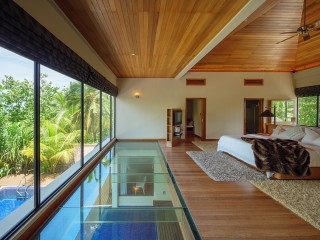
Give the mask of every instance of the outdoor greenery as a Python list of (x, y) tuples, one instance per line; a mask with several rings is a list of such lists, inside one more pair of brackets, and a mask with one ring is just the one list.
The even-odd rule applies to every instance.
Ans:
[(299, 97), (298, 100), (298, 124), (302, 125), (313, 126), (317, 126), (317, 114), (320, 114), (318, 113), (317, 112), (317, 96), (312, 96), (308, 97)]
[[(283, 101), (279, 100), (281, 101), (272, 101), (272, 107), (276, 106), (276, 114), (277, 122), (290, 122), (292, 117), (294, 117), (294, 101)], [(273, 113), (273, 108), (272, 111)]]
[[(70, 83), (69, 87), (60, 88), (52, 86), (52, 83), (46, 80), (47, 75), (41, 73), (40, 102), (40, 149), (41, 173), (58, 173), (63, 171), (76, 161), (75, 154), (80, 152), (81, 127), (81, 83), (75, 81)], [(25, 80), (17, 80), (10, 76), (5, 76), (0, 83), (0, 177), (10, 174), (33, 173), (34, 151), (34, 96), (33, 81)], [(84, 130), (84, 143), (96, 143), (100, 141), (100, 91), (86, 85), (84, 100), (85, 121)], [(104, 118), (110, 118), (110, 97), (103, 99), (103, 109), (102, 113)], [(103, 136), (110, 136), (110, 121), (102, 121)]]

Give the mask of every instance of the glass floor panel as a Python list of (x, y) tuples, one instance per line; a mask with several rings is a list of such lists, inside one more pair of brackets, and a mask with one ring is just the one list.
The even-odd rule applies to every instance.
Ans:
[(81, 184), (42, 229), (37, 234), (35, 239), (161, 239), (167, 239), (168, 233), (175, 232), (175, 239), (195, 239), (185, 214), (185, 207), (180, 201), (167, 169), (167, 165), (157, 142), (118, 142), (95, 167)]

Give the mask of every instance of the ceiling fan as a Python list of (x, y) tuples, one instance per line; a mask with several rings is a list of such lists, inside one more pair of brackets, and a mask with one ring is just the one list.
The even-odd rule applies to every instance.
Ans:
[(283, 34), (294, 33), (296, 34), (276, 43), (278, 44), (290, 39), (298, 35), (300, 35), (302, 36), (304, 41), (310, 39), (310, 35), (309, 32), (315, 31), (319, 31), (320, 29), (320, 19), (311, 24), (306, 25), (306, 0), (304, 0), (303, 13), (303, 25), (298, 28), (297, 29), (295, 32), (284, 32), (280, 34)]

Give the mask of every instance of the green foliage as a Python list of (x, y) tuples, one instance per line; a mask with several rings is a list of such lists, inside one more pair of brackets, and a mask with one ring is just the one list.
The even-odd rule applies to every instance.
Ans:
[(298, 98), (298, 120), (300, 125), (315, 126), (317, 125), (316, 118), (317, 120), (317, 96), (312, 96), (308, 97), (302, 97)]
[(294, 101), (272, 101), (272, 107), (275, 106), (276, 108), (276, 113), (277, 121), (288, 122), (292, 121), (291, 120), (291, 117), (294, 117)]
[(84, 127), (85, 125), (84, 139), (85, 143), (98, 143), (100, 138), (99, 136), (100, 134), (100, 130), (99, 132), (100, 126), (100, 91), (97, 90), (87, 85), (86, 84), (84, 91), (85, 92), (84, 97)]
[(102, 130), (103, 128), (102, 134), (102, 138), (103, 140), (108, 137), (110, 137), (110, 117), (111, 113), (110, 100), (110, 95), (103, 93), (102, 94)]
[(32, 162), (21, 154), (20, 150), (30, 142), (33, 137), (33, 93), (32, 84), (27, 81), (28, 80), (18, 81), (14, 80), (11, 76), (7, 76), (0, 82), (0, 104), (1, 102), (0, 111), (0, 162), (1, 160), (0, 176), (19, 173), (26, 173), (32, 166)]
[[(75, 157), (75, 153), (79, 151), (81, 134), (80, 128), (81, 124), (81, 84), (77, 82), (71, 82), (69, 87), (62, 89), (52, 86), (52, 83), (46, 80), (47, 75), (41, 74), (40, 103), (40, 142), (40, 150), (41, 172), (46, 173), (55, 173), (62, 172), (76, 161)], [(34, 151), (34, 95), (33, 82), (26, 80), (16, 80), (10, 76), (6, 76), (0, 83), (0, 177), (10, 174), (28, 173), (33, 171)], [(100, 92), (94, 88), (86, 87), (84, 100), (85, 116), (85, 143), (95, 143), (99, 142), (100, 114)], [(103, 116), (110, 117), (110, 104), (104, 101), (103, 108)], [(110, 123), (103, 121), (103, 128), (109, 128), (105, 131), (105, 135), (109, 133)]]

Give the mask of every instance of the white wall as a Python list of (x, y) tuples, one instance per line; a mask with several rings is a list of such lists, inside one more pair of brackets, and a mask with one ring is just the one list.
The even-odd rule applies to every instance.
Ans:
[(309, 86), (320, 85), (320, 66), (318, 67), (312, 68), (305, 70), (299, 71), (293, 74), (293, 77), (295, 81), (295, 84), (296, 88), (304, 87)]
[[(188, 73), (182, 78), (177, 80), (165, 78), (123, 79), (118, 79), (119, 94), (117, 100), (117, 111), (116, 118), (117, 138), (122, 139), (164, 139), (166, 131), (166, 108), (178, 108), (185, 109), (185, 98), (207, 98), (207, 128), (206, 133), (207, 139), (216, 139), (225, 134), (242, 134), (243, 130), (244, 98), (264, 98), (265, 100), (276, 99), (295, 99), (292, 77), (291, 73), (274, 73), (262, 72), (258, 73), (242, 72), (237, 72), (227, 73), (219, 72), (207, 73), (196, 72), (192, 73)], [(243, 86), (243, 78), (264, 78), (264, 86), (260, 87), (248, 87)], [(185, 81), (186, 78), (206, 78), (206, 86), (186, 86)], [(137, 91), (141, 93), (141, 97), (137, 99), (132, 95)]]
[[(116, 101), (116, 130), (117, 138), (121, 139), (150, 138), (165, 138), (166, 130), (166, 108), (184, 108), (185, 102), (185, 95), (183, 91), (181, 91), (181, 81), (172, 79), (161, 78), (161, 79), (146, 79), (122, 79), (118, 80), (119, 94)], [(136, 92), (140, 92), (140, 98), (136, 98), (132, 95)]]

